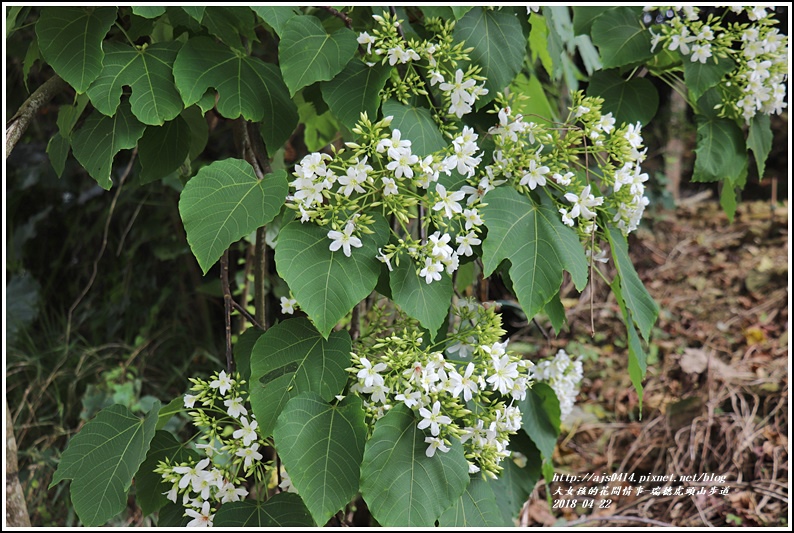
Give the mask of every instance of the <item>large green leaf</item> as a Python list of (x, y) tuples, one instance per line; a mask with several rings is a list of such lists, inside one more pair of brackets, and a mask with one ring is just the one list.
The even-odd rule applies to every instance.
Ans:
[(264, 502), (260, 501), (248, 500), (227, 503), (222, 506), (215, 515), (213, 521), (213, 527), (241, 527), (252, 528), (275, 527), (313, 527), (315, 524), (306, 506), (297, 494), (285, 492), (273, 495)]
[(263, 335), (265, 331), (255, 327), (251, 327), (241, 334), (234, 346), (233, 353), (235, 364), (235, 370), (240, 373), (243, 380), (250, 381), (251, 371), (251, 366), (250, 362), (253, 349), (258, 339)]
[(551, 459), (560, 431), (560, 409), (558, 399), (553, 389), (545, 383), (536, 382), (527, 393), (527, 397), (519, 404), (522, 415), (522, 427), (538, 449), (545, 460)]
[(650, 295), (637, 274), (628, 253), (628, 247), (626, 239), (618, 229), (610, 227), (607, 232), (608, 239), (619, 278), (622, 291), (622, 296), (629, 310), (631, 310), (633, 319), (647, 343), (650, 337), (651, 330), (657, 318), (659, 310), (658, 306)]
[(639, 121), (642, 125), (647, 125), (655, 115), (658, 108), (659, 99), (658, 92), (652, 83), (646, 78), (633, 78), (625, 81), (617, 69), (599, 71), (594, 73), (590, 80), (587, 90), (588, 96), (599, 96), (605, 99), (602, 109), (603, 113), (612, 112), (617, 124), (624, 123), (634, 124)]
[(242, 117), (253, 122), (264, 121), (263, 136), (268, 146), (278, 147), (288, 139), (298, 122), (297, 110), (288, 93), (278, 68), (257, 58), (240, 54), (206, 37), (193, 37), (181, 49), (174, 64), (174, 76), (176, 85), (186, 106), (200, 102), (209, 88), (214, 87), (218, 93), (217, 111), (226, 118)]
[(610, 10), (597, 17), (592, 23), (591, 34), (593, 42), (599, 49), (603, 67), (607, 69), (644, 61), (652, 56), (651, 47), (651, 35), (641, 24), (642, 9), (637, 7), (619, 7)]
[(589, 35), (591, 31), (592, 25), (594, 20), (603, 13), (612, 8), (601, 6), (590, 6), (578, 5), (571, 8), (573, 11), (573, 30), (576, 35)]
[(227, 159), (214, 162), (200, 170), (185, 186), (180, 196), (179, 209), (191, 250), (205, 274), (231, 244), (268, 223), (277, 215), (287, 195), (288, 187), (286, 171), (281, 170), (268, 174), (261, 180), (257, 179), (249, 162), (237, 159)]
[(361, 399), (356, 396), (347, 396), (338, 406), (331, 406), (314, 392), (304, 392), (290, 400), (283, 410), (274, 429), (274, 440), (292, 483), (301, 495), (317, 524), (324, 524), (338, 511), (351, 501), (358, 491), (360, 470), (367, 433)]
[(707, 90), (720, 84), (721, 80), (726, 74), (734, 69), (735, 65), (734, 61), (728, 57), (718, 58), (716, 64), (712, 58), (708, 59), (706, 63), (702, 63), (698, 61), (691, 61), (689, 57), (683, 57), (684, 81), (687, 88), (692, 96), (693, 100), (698, 100)]
[(387, 527), (432, 527), (437, 519), (460, 497), (469, 482), (468, 467), (460, 440), (452, 439), (450, 451), (445, 453), (437, 451), (433, 457), (427, 457), (425, 453), (428, 445), (425, 441), (426, 434), (418, 428), (412, 410), (399, 403), (377, 422), (373, 433), (366, 445), (361, 471), (361, 493), (373, 516), (380, 525)]
[(625, 326), (627, 330), (629, 354), (628, 361), (628, 369), (630, 378), (638, 395), (639, 407), (639, 412), (642, 413), (643, 390), (642, 381), (645, 376), (647, 365), (647, 358), (640, 339), (635, 327), (635, 322), (632, 311), (626, 305), (621, 286), (621, 278), (617, 275), (610, 286), (615, 296), (621, 310)]
[(102, 410), (72, 438), (62, 456), (49, 488), (66, 479), (71, 479), (71, 499), (76, 513), (85, 526), (92, 527), (103, 525), (126, 508), (128, 492), (134, 475), (145, 458), (154, 435), (160, 404), (156, 402), (143, 420), (136, 417), (124, 406), (116, 404)]
[(254, 29), (256, 22), (256, 17), (248, 6), (206, 6), (200, 23), (213, 35), (217, 37), (228, 46), (243, 51), (244, 47), (240, 40), (242, 36), (249, 42), (257, 38)]
[(79, 93), (83, 93), (101, 72), (103, 59), (102, 41), (116, 18), (116, 7), (63, 7), (48, 6), (41, 10), (41, 15), (36, 25), (36, 33), (41, 54), (57, 73)]
[(158, 17), (164, 14), (166, 10), (164, 6), (132, 6), (132, 12), (137, 15), (149, 19)]
[(251, 9), (259, 15), (269, 26), (273, 28), (277, 35), (281, 38), (286, 22), (292, 18), (298, 15), (297, 10), (297, 6), (276, 6), (261, 5), (257, 6), (251, 6)]
[(581, 290), (587, 282), (588, 266), (583, 250), (575, 231), (563, 224), (557, 211), (545, 195), (541, 204), (537, 204), (511, 188), (501, 187), (487, 193), (484, 200), (487, 205), (481, 209), (489, 233), (482, 244), (483, 252), (484, 274), (489, 277), (504, 259), (508, 259), (511, 264), (509, 272), (517, 298), (529, 320), (542, 310), (559, 290), (562, 283), (562, 271), (566, 270), (570, 273), (577, 289)]
[[(164, 482), (162, 476), (154, 471), (160, 461), (171, 460), (171, 464), (178, 464), (193, 459), (197, 461), (200, 457), (198, 452), (187, 448), (181, 443), (168, 431), (156, 431), (146, 458), (135, 476), (136, 498), (137, 502), (140, 506), (144, 516), (159, 510), (170, 502), (164, 494), (173, 487), (169, 484)], [(178, 398), (181, 404), (183, 398)]]
[(433, 152), (444, 149), (447, 145), (428, 109), (409, 105), (405, 105), (395, 100), (388, 100), (382, 104), (383, 116), (394, 116), (390, 126), (392, 130), (397, 129), (401, 131), (401, 138), (410, 140), (412, 153), (420, 157), (424, 157)]
[(61, 177), (65, 169), (65, 164), (70, 148), (70, 142), (68, 138), (63, 136), (60, 132), (56, 132), (49, 140), (46, 149), (50, 162), (58, 177)]
[(352, 128), (360, 118), (361, 112), (366, 112), (370, 119), (376, 119), (380, 100), (379, 94), (388, 79), (392, 69), (378, 63), (371, 67), (361, 61), (353, 60), (332, 80), (322, 85), (322, 92), (323, 98), (334, 115), (348, 128)]
[(250, 398), (253, 411), (258, 421), (260, 434), (264, 436), (270, 435), (283, 408), (291, 398), (303, 392), (315, 392), (326, 401), (332, 400), (334, 396), (341, 393), (347, 380), (346, 368), (350, 365), (351, 339), (346, 331), (333, 332), (326, 341), (306, 318), (296, 318), (282, 322), (271, 328), (256, 341), (251, 354)]
[(142, 169), (139, 184), (147, 183), (164, 177), (180, 168), (188, 156), (191, 146), (191, 130), (187, 123), (181, 116), (177, 117), (161, 126), (148, 126), (138, 145), (138, 151)]
[(181, 6), (181, 9), (191, 17), (197, 22), (201, 23), (202, 21), (205, 10), (205, 6)]
[(382, 263), (376, 259), (378, 249), (388, 242), (388, 227), (381, 215), (374, 215), (375, 223), (370, 227), (375, 233), (361, 236), (362, 248), (351, 248), (351, 257), (346, 257), (342, 250), (330, 251), (331, 241), (328, 237), (329, 228), (310, 223), (291, 222), (281, 229), (275, 253), (275, 260), (278, 273), (287, 283), (300, 306), (307, 314), (322, 335), (326, 337), (336, 324), (375, 288)]
[(420, 324), (428, 330), (432, 337), (435, 337), (436, 333), (444, 322), (448, 313), (453, 291), (451, 278), (446, 273), (442, 274), (442, 279), (429, 284), (419, 275), (415, 264), (409, 256), (405, 255), (400, 258), (400, 264), (394, 266), (390, 274), (390, 286), (393, 300), (405, 312), (410, 316), (419, 320)]
[(514, 452), (520, 452), (526, 459), (522, 461), (515, 457), (504, 460), (501, 464), (503, 471), (496, 480), (492, 482), (492, 488), (505, 521), (511, 526), (515, 524), (520, 511), (534, 489), (535, 485), (540, 478), (542, 458), (540, 452), (523, 430), (511, 437), (509, 449)]
[(489, 90), (488, 94), (479, 98), (476, 105), (478, 109), (495, 98), (497, 92), (504, 91), (523, 65), (527, 40), (519, 21), (509, 9), (502, 11), (477, 7), (468, 12), (457, 22), (454, 32), (455, 40), (465, 42), (466, 47), (474, 47), (469, 55), (473, 63), (482, 67), (482, 75), (486, 77), (485, 87)]
[(333, 79), (353, 57), (358, 47), (355, 33), (346, 28), (342, 28), (329, 35), (318, 18), (308, 15), (290, 17), (284, 24), (279, 43), (279, 60), (284, 80), (292, 96), (302, 88), (318, 81), (327, 81)]
[(748, 167), (748, 156), (744, 136), (740, 128), (732, 120), (720, 118), (708, 118), (696, 114), (697, 132), (697, 146), (695, 150), (696, 158), (693, 173), (692, 181), (700, 182), (724, 181), (735, 184), (746, 178)]
[(753, 118), (750, 123), (748, 135), (746, 143), (749, 150), (752, 151), (757, 167), (759, 180), (763, 179), (765, 170), (765, 163), (772, 147), (773, 136), (770, 124), (770, 119), (769, 115), (762, 113), (757, 113)]
[(82, 94), (76, 96), (74, 104), (60, 106), (57, 121), (58, 131), (49, 141), (46, 150), (54, 169), (59, 177), (62, 175), (70, 147), (70, 142), (73, 129), (84, 110), (89, 100), (86, 94)]
[(501, 512), (491, 482), (487, 481), (480, 475), (471, 476), (470, 482), (463, 493), (454, 504), (441, 515), (438, 520), (440, 527), (502, 527), (513, 526), (512, 522), (507, 522)]
[(111, 42), (104, 44), (105, 55), (102, 71), (88, 89), (87, 93), (96, 109), (108, 116), (112, 116), (118, 107), (124, 86), (131, 86), (130, 102), (132, 106), (132, 111), (141, 122), (148, 125), (161, 125), (165, 122), (174, 119), (183, 109), (182, 101), (174, 83), (172, 71), (174, 61), (180, 46), (179, 42), (159, 43), (141, 49), (137, 49), (124, 42)]
[(72, 136), (72, 149), (76, 158), (91, 176), (103, 188), (108, 190), (112, 187), (111, 170), (114, 158), (120, 150), (134, 148), (144, 132), (146, 126), (139, 122), (132, 113), (128, 102), (124, 102), (119, 107), (115, 115), (109, 117), (95, 110), (85, 121), (80, 129), (74, 132)]

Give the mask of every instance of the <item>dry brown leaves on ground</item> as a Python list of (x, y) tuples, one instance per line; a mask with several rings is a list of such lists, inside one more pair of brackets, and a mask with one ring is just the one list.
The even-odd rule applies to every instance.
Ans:
[[(732, 225), (716, 203), (710, 201), (679, 208), (676, 212), (657, 215), (648, 229), (635, 232), (629, 245), (637, 271), (661, 310), (649, 352), (641, 421), (638, 417), (638, 400), (626, 372), (625, 332), (619, 319), (619, 309), (604, 287), (594, 289), (596, 338), (590, 338), (590, 297), (585, 293), (571, 312), (569, 338), (581, 338), (581, 345), (595, 344), (600, 357), (585, 361), (585, 374), (575, 419), (563, 434), (555, 458), (555, 471), (580, 476), (577, 482), (540, 483), (522, 515), (522, 525), (548, 525), (553, 522), (597, 526), (673, 525), (678, 526), (785, 526), (788, 513), (788, 439), (788, 205), (773, 208), (762, 202), (743, 202)], [(586, 482), (581, 479), (591, 473), (635, 475), (634, 481)], [(577, 507), (548, 510), (547, 489), (552, 499), (578, 499)], [(638, 483), (641, 475), (669, 476), (663, 481)], [(695, 476), (696, 481), (681, 482), (681, 475)], [(715, 482), (708, 475), (723, 476), (724, 482)], [(591, 496), (592, 488), (607, 490)]]

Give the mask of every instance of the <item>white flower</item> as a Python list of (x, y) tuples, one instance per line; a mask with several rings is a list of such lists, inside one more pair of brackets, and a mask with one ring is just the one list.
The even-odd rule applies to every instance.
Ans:
[(433, 209), (437, 211), (444, 210), (445, 216), (450, 219), (454, 213), (460, 213), (463, 211), (462, 207), (458, 202), (464, 199), (465, 193), (462, 191), (447, 192), (445, 187), (438, 182), (435, 189), (439, 196), (439, 201), (433, 205)]
[(624, 138), (628, 141), (630, 146), (634, 148), (638, 148), (642, 145), (643, 141), (641, 134), (641, 129), (642, 127), (640, 122), (637, 122), (636, 125), (629, 124), (626, 132)]
[(712, 56), (711, 47), (709, 44), (704, 45), (696, 44), (692, 48), (692, 53), (690, 58), (692, 62), (698, 61), (705, 64), (708, 58)]
[(424, 418), (417, 424), (418, 429), (423, 429), (430, 427), (431, 434), (434, 436), (438, 436), (440, 432), (440, 424), (446, 425), (451, 423), (453, 421), (449, 417), (440, 413), (440, 402), (436, 400), (431, 411), (423, 407), (419, 409), (419, 414)]
[(539, 166), (539, 163), (535, 159), (531, 159), (529, 163), (529, 169), (520, 180), (519, 185), (529, 186), (532, 191), (538, 186), (545, 186), (546, 184), (545, 174), (551, 170), (546, 166)]
[(393, 129), (391, 138), (381, 139), (375, 149), (380, 153), (387, 151), (392, 148), (399, 151), (406, 150), (410, 150), (411, 144), (411, 140), (401, 140), (401, 133), (399, 129)]
[(224, 401), (224, 405), (227, 407), (227, 411), (229, 415), (235, 418), (238, 418), (242, 415), (247, 415), (248, 413), (246, 409), (242, 404), (243, 400), (241, 397), (235, 397)]
[(473, 394), (477, 393), (479, 389), (476, 380), (471, 378), (474, 370), (474, 364), (469, 362), (465, 371), (462, 376), (456, 372), (451, 373), (451, 379), (453, 386), (451, 392), (452, 395), (456, 397), (462, 392), (463, 392), (465, 402), (471, 401)]
[(456, 252), (459, 255), (471, 256), (473, 253), (472, 246), (481, 244), (481, 241), (476, 235), (473, 231), (463, 236), (457, 236), (456, 241), (459, 246)]
[(343, 232), (333, 230), (329, 231), (327, 235), (332, 241), (328, 248), (333, 252), (338, 251), (341, 247), (346, 257), (351, 257), (351, 246), (354, 247), (359, 248), (363, 246), (362, 241), (357, 237), (352, 235), (355, 226), (351, 224), (347, 224)]
[(595, 218), (596, 213), (589, 209), (603, 204), (603, 197), (595, 198), (593, 194), (590, 193), (591, 186), (589, 185), (584, 187), (579, 196), (572, 193), (566, 193), (564, 198), (575, 205), (570, 212), (570, 217), (575, 218), (581, 215), (584, 219), (589, 220)]
[(292, 483), (289, 474), (282, 468), (281, 472), (282, 480), (280, 484), (279, 482), (279, 487), (282, 491), (294, 493), (297, 493), (297, 490)]
[(211, 512), (210, 504), (208, 501), (204, 501), (200, 511), (188, 508), (184, 511), (186, 515), (193, 518), (187, 525), (187, 527), (213, 527), (213, 519), (214, 515)]
[(611, 112), (601, 116), (601, 118), (597, 124), (600, 130), (601, 130), (608, 134), (614, 129), (614, 125), (617, 120), (613, 117)]
[(469, 230), (484, 224), (476, 208), (471, 209), (466, 209), (463, 211), (463, 215), (465, 222), (465, 229)]
[(434, 281), (438, 281), (442, 279), (441, 272), (445, 269), (441, 262), (428, 257), (425, 261), (425, 267), (420, 272), (420, 276), (425, 278), (426, 283), (429, 284)]
[(399, 193), (395, 180), (392, 178), (384, 178), (380, 178), (384, 186), (383, 196), (395, 195)]
[(219, 389), (220, 395), (225, 395), (228, 390), (233, 386), (234, 380), (229, 376), (222, 370), (219, 375), (218, 378), (210, 382), (210, 387)]
[(372, 46), (376, 42), (374, 37), (369, 35), (367, 32), (363, 32), (357, 37), (357, 42), (361, 45), (367, 45), (367, 54), (370, 54)]
[(281, 310), (283, 314), (294, 314), (295, 308), (297, 302), (294, 298), (281, 297), (280, 301), (281, 305)]
[(683, 55), (688, 55), (690, 51), (688, 42), (689, 43), (697, 39), (695, 36), (691, 36), (687, 27), (681, 27), (681, 34), (671, 34), (672, 39), (668, 49), (672, 51), (679, 49)]
[(235, 453), (236, 456), (244, 458), (244, 469), (247, 471), (251, 466), (253, 461), (258, 461), (263, 458), (262, 454), (258, 452), (259, 445), (256, 441), (249, 446), (249, 447), (238, 449)]
[(184, 406), (189, 409), (194, 407), (195, 401), (199, 398), (195, 395), (187, 394), (184, 397)]
[(402, 401), (407, 407), (412, 408), (420, 403), (422, 396), (421, 392), (417, 391), (409, 392), (409, 389), (404, 392), (395, 396), (396, 401)]
[(349, 197), (354, 192), (364, 193), (366, 191), (360, 186), (368, 181), (368, 172), (374, 170), (367, 163), (367, 156), (365, 156), (362, 161), (354, 160), (354, 164), (346, 169), (346, 174), (339, 177), (337, 181), (340, 185), (339, 191)]
[(391, 158), (393, 154), (397, 156), (394, 160), (387, 164), (386, 168), (393, 171), (398, 179), (404, 175), (409, 178), (412, 178), (414, 174), (411, 165), (416, 164), (419, 160), (418, 156), (412, 154), (406, 150), (400, 151), (399, 152), (393, 149), (390, 149), (388, 154)]
[(225, 503), (239, 501), (247, 496), (250, 493), (243, 487), (235, 487), (233, 483), (227, 482), (219, 490), (215, 498), (220, 497), (221, 503)]
[(500, 357), (492, 354), (492, 365), (494, 373), (485, 380), (492, 384), (493, 390), (498, 390), (501, 394), (505, 395), (514, 387), (514, 379), (519, 377), (516, 362), (511, 362), (509, 356), (505, 354)]
[(254, 419), (250, 424), (244, 415), (240, 420), (243, 427), (234, 431), (233, 436), (234, 439), (243, 439), (243, 445), (247, 447), (258, 438), (256, 431), (255, 431), (259, 423)]
[(561, 218), (563, 222), (564, 223), (569, 226), (572, 227), (574, 226), (574, 219), (570, 217), (570, 216), (568, 212), (565, 208), (561, 208), (558, 210), (561, 214)]
[(436, 70), (433, 70), (429, 72), (430, 77), (429, 78), (430, 85), (433, 86), (439, 83), (444, 83), (445, 81), (443, 76), (440, 72)]
[(210, 458), (206, 458), (195, 465), (191, 466), (177, 466), (173, 468), (173, 471), (178, 474), (182, 474), (182, 477), (179, 482), (179, 488), (184, 489), (189, 485), (193, 485), (201, 478), (204, 473), (203, 471), (210, 463)]
[(376, 384), (381, 385), (384, 383), (384, 379), (378, 372), (382, 372), (388, 368), (386, 364), (382, 362), (373, 366), (369, 360), (365, 357), (361, 357), (360, 362), (363, 367), (357, 374), (358, 379), (363, 381), (364, 387), (371, 387)]
[(556, 182), (564, 187), (566, 187), (571, 184), (571, 178), (573, 178), (573, 172), (566, 172), (564, 175), (556, 173), (551, 176)]
[(176, 503), (177, 499), (178, 491), (178, 485), (175, 483), (170, 490), (162, 494), (166, 496), (167, 498), (168, 499), (174, 503)]
[(444, 453), (449, 452), (450, 448), (446, 446), (440, 438), (436, 437), (426, 437), (424, 442), (429, 443), (429, 445), (426, 451), (426, 457), (433, 457), (437, 449)]
[(442, 235), (438, 230), (428, 237), (429, 244), (432, 244), (431, 256), (436, 259), (442, 260), (450, 258), (453, 254), (453, 250), (448, 244), (452, 237), (446, 233)]

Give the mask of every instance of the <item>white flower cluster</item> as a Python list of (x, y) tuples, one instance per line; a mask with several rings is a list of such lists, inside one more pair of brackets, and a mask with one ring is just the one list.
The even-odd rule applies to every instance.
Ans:
[(658, 35), (652, 31), (652, 52), (660, 44), (689, 57), (690, 61), (705, 64), (711, 60), (715, 61), (720, 58), (730, 58), (735, 66), (724, 78), (719, 87), (723, 94), (724, 106), (749, 123), (757, 113), (780, 114), (787, 105), (785, 100), (789, 58), (788, 37), (775, 27), (774, 10), (768, 12), (766, 7), (752, 6), (736, 6), (724, 8), (738, 14), (744, 13), (751, 22), (726, 24), (720, 18), (710, 14), (706, 21), (702, 21), (697, 7), (687, 7), (680, 13), (674, 9), (679, 6), (660, 6), (645, 9), (669, 9), (674, 15), (667, 25), (660, 26)]
[(419, 40), (411, 39), (407, 41), (400, 35), (399, 28), (400, 22), (386, 14), (382, 16), (375, 14), (373, 17), (378, 25), (371, 36), (368, 32), (361, 32), (357, 39), (359, 44), (366, 47), (366, 55), (372, 58), (383, 56), (381, 62), (392, 66), (408, 65), (408, 73), (401, 81), (403, 86), (394, 88), (393, 92), (402, 102), (409, 93), (426, 95), (429, 88), (421, 85), (438, 86), (446, 104), (447, 114), (460, 118), (472, 112), (476, 100), (490, 92), (484, 87), (483, 78), (477, 74), (481, 69), (477, 67), (471, 67), (465, 72), (457, 67), (458, 61), (464, 61), (468, 59), (460, 44), (454, 46), (447, 37), (454, 27), (454, 21), (449, 21), (437, 28), (440, 32), (436, 39)]
[(527, 389), (532, 384), (529, 375), (532, 363), (506, 351), (508, 342), (499, 342), (498, 336), (502, 333), (499, 316), (467, 299), (460, 306), (453, 306), (453, 311), (467, 325), (451, 337), (447, 351), (465, 358), (455, 360), (445, 358), (442, 350), (422, 349), (422, 338), (407, 332), (379, 340), (365, 354), (353, 354), (354, 367), (348, 369), (355, 381), (349, 390), (363, 397), (365, 408), (374, 422), (396, 404), (402, 403), (417, 414), (419, 430), (428, 430), (426, 456), (433, 457), (436, 452), (449, 452), (453, 437), (462, 442), (471, 474), (482, 470), (495, 478), (501, 469), (499, 463), (511, 454), (508, 448), (509, 436), (521, 428), (522, 418), (517, 403), (525, 398)]
[[(185, 408), (197, 410), (189, 412), (195, 426), (202, 432), (201, 442), (194, 447), (207, 457), (197, 461), (190, 461), (172, 465), (161, 461), (156, 470), (173, 487), (165, 494), (171, 502), (177, 503), (181, 492), (186, 515), (192, 518), (188, 527), (212, 527), (214, 514), (220, 504), (242, 500), (248, 495), (248, 491), (242, 484), (246, 477), (254, 473), (260, 465), (263, 456), (258, 450), (262, 442), (256, 430), (258, 425), (254, 415), (248, 411), (241, 386), (245, 382), (222, 371), (208, 382), (192, 377), (191, 393), (184, 395)], [(229, 434), (223, 430), (228, 426), (236, 428)], [(196, 409), (196, 402), (202, 406)]]
[(578, 359), (572, 360), (565, 350), (560, 349), (554, 357), (542, 360), (536, 364), (532, 370), (532, 378), (540, 382), (546, 382), (554, 391), (559, 401), (561, 413), (561, 421), (565, 421), (572, 411), (576, 398), (579, 392), (579, 386), (583, 376), (582, 362)]

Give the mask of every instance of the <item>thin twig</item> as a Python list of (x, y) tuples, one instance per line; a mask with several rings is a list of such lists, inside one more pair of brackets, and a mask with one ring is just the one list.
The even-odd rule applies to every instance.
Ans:
[(227, 370), (230, 374), (233, 369), (233, 363), (231, 335), (231, 313), (233, 305), (233, 300), (231, 294), (229, 282), (229, 254), (227, 248), (221, 258), (221, 282), (224, 300), (225, 337), (226, 339), (226, 356)]
[(262, 326), (243, 306), (233, 299), (232, 300), (232, 304), (233, 308), (237, 310), (250, 322), (259, 329), (264, 329)]
[(347, 14), (340, 11), (330, 6), (320, 6), (320, 8), (324, 10), (343, 21), (348, 29), (352, 29), (352, 20)]
[(566, 523), (565, 526), (576, 526), (595, 521), (632, 521), (662, 527), (674, 527), (674, 525), (672, 524), (652, 519), (640, 517), (612, 515), (610, 516), (599, 516), (587, 517)]
[(79, 295), (68, 310), (66, 330), (64, 346), (68, 349), (70, 338), (73, 313), (90, 290), (96, 278), (98, 271), (98, 264), (102, 257), (107, 246), (110, 223), (119, 197), (124, 184), (132, 169), (135, 158), (137, 154), (137, 149), (134, 149), (127, 166), (124, 170), (121, 176), (115, 193), (111, 202), (103, 233), (102, 242), (97, 256), (92, 265), (92, 272), (88, 282)]
[(360, 302), (354, 306), (352, 310), (350, 326), (350, 335), (352, 340), (354, 341), (358, 339), (360, 335)]

